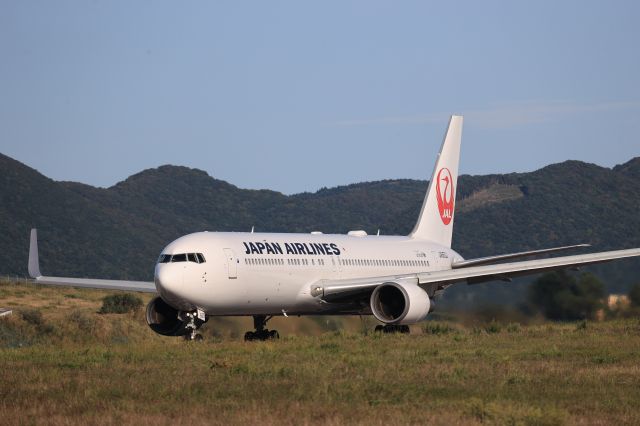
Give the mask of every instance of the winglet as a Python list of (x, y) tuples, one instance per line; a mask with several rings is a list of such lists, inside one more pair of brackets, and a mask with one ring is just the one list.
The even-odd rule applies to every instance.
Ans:
[(38, 245), (37, 236), (37, 229), (33, 228), (35, 229), (31, 229), (30, 241), (29, 254), (28, 269), (29, 275), (33, 278), (38, 278), (42, 276), (39, 265)]
[(453, 115), (450, 119), (448, 128), (440, 150), (418, 220), (410, 236), (415, 239), (428, 240), (435, 242), (444, 246), (451, 247), (455, 198), (457, 187), (459, 158), (463, 120), (462, 116)]

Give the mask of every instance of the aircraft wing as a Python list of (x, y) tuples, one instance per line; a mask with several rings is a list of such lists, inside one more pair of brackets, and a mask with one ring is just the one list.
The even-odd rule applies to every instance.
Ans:
[(28, 268), (29, 274), (38, 284), (49, 285), (66, 286), (90, 288), (117, 290), (134, 291), (156, 293), (156, 288), (154, 282), (115, 280), (109, 280), (80, 278), (52, 277), (42, 276), (39, 265), (39, 259), (37, 237), (37, 230), (32, 228), (31, 233)]
[(640, 248), (621, 250), (560, 257), (490, 265), (477, 266), (443, 271), (419, 273), (418, 278), (420, 284), (435, 283), (451, 284), (465, 281), (469, 284), (476, 284), (489, 281), (502, 280), (553, 270), (584, 266), (630, 257), (640, 256)]
[(510, 280), (511, 278), (539, 273), (553, 270), (577, 267), (606, 262), (617, 259), (640, 256), (640, 248), (621, 250), (535, 260), (489, 265), (474, 266), (430, 272), (402, 275), (373, 277), (365, 279), (337, 280), (323, 280), (311, 285), (311, 295), (329, 302), (345, 300), (351, 297), (362, 296), (384, 282), (398, 281), (411, 282), (425, 287), (431, 284), (437, 284), (440, 289), (456, 283), (463, 282), (471, 284), (500, 280)]

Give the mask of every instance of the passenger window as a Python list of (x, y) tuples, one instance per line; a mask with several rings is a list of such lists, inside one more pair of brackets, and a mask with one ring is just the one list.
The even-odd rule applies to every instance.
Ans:
[(186, 260), (186, 254), (175, 254), (177, 255), (173, 255), (172, 258), (171, 262), (173, 263), (178, 262), (185, 262)]

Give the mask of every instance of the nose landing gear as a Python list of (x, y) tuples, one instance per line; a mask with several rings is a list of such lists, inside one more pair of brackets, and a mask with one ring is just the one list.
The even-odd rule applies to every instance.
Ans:
[(200, 316), (204, 316), (204, 314), (200, 315), (197, 311), (195, 312), (187, 312), (183, 314), (186, 320), (185, 326), (185, 330), (184, 339), (187, 341), (203, 341), (203, 336), (199, 333), (197, 331), (202, 325), (207, 320), (204, 321), (199, 318)]
[(263, 341), (273, 339), (279, 339), (279, 335), (278, 331), (274, 330), (269, 330), (265, 328), (267, 323), (273, 316), (257, 315), (253, 316), (254, 324), (255, 331), (249, 331), (245, 333), (244, 338), (245, 341), (251, 341), (258, 340)]

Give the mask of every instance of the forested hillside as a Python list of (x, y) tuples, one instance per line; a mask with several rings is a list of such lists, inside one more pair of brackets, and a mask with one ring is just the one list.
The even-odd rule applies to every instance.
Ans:
[[(288, 196), (273, 191), (241, 189), (211, 177), (203, 171), (175, 166), (164, 166), (143, 171), (107, 189), (70, 182), (57, 182), (0, 153), (0, 275), (24, 275), (26, 271), (29, 228), (39, 228), (41, 264), (44, 274), (150, 280), (157, 255), (168, 242), (184, 234), (200, 230), (221, 231), (264, 231), (344, 233), (354, 229), (363, 229), (370, 233), (407, 234), (414, 225), (427, 183), (406, 179), (361, 183)], [(640, 157), (611, 169), (575, 161), (551, 165), (531, 173), (460, 177), (454, 233), (454, 247), (466, 258), (559, 245), (586, 242), (593, 244), (593, 250), (640, 247)], [(447, 293), (449, 303), (478, 299), (500, 302), (517, 300), (522, 293), (523, 285), (499, 283), (474, 287), (456, 286)], [(640, 261), (622, 261), (597, 268), (611, 291), (624, 291), (631, 283), (640, 281)]]

